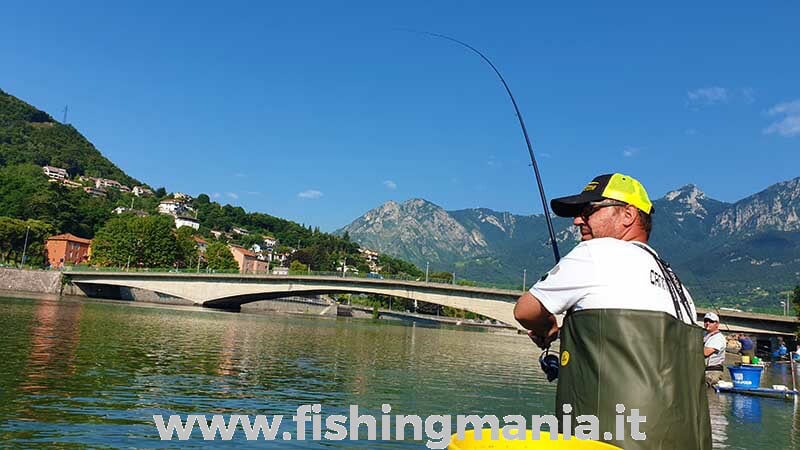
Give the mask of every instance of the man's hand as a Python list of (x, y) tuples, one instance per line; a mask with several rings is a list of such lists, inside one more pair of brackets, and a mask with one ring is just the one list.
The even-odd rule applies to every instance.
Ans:
[(543, 337), (536, 335), (533, 330), (528, 330), (528, 335), (533, 342), (541, 349), (544, 350), (548, 348), (554, 340), (555, 341), (559, 336), (559, 329), (556, 323), (553, 328), (549, 331), (547, 335)]

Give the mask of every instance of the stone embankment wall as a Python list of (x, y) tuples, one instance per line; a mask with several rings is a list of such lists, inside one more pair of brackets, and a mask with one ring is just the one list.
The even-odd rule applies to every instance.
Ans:
[(0, 268), (0, 289), (12, 291), (19, 291), (35, 293), (59, 294), (61, 291), (61, 272), (55, 271), (30, 270), (10, 268)]
[(315, 296), (311, 297), (289, 297), (271, 300), (263, 300), (245, 304), (241, 308), (241, 312), (256, 313), (260, 313), (273, 312), (291, 314), (304, 314), (328, 316), (336, 316), (338, 305), (326, 296)]

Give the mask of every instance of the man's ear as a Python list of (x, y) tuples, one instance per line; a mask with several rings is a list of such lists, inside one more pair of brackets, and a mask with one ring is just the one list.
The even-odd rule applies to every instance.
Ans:
[(630, 227), (635, 223), (639, 216), (638, 210), (635, 206), (631, 205), (627, 205), (624, 209), (623, 216), (623, 223), (625, 227)]

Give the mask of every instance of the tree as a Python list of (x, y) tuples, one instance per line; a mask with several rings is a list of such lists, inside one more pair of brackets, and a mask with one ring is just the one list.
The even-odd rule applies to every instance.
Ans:
[(290, 273), (293, 274), (302, 274), (307, 273), (308, 269), (308, 266), (304, 264), (297, 260), (293, 260), (290, 265)]
[(198, 264), (198, 259), (200, 256), (197, 244), (194, 239), (194, 230), (189, 227), (180, 227), (176, 233), (176, 239), (178, 251), (177, 258), (177, 263), (178, 267), (189, 268), (195, 268)]
[[(31, 265), (44, 265), (44, 242), (54, 231), (54, 226), (38, 220), (21, 220), (8, 217), (0, 217), (0, 262), (21, 263), (23, 251), (25, 255), (25, 263)], [(25, 243), (27, 238), (27, 248)]]
[(92, 261), (98, 265), (105, 266), (160, 268), (175, 267), (180, 255), (172, 218), (167, 216), (150, 216), (146, 217), (122, 216), (110, 220), (99, 230), (93, 242)]
[(434, 272), (429, 275), (430, 280), (433, 280), (443, 282), (452, 283), (453, 279), (453, 274), (449, 272)]
[(230, 250), (227, 245), (219, 241), (215, 241), (208, 245), (206, 252), (206, 257), (208, 268), (212, 270), (223, 271), (237, 270), (239, 267)]
[(797, 315), (799, 319), (800, 317), (800, 285), (799, 285), (794, 288), (794, 289), (792, 293), (792, 298), (791, 300)]

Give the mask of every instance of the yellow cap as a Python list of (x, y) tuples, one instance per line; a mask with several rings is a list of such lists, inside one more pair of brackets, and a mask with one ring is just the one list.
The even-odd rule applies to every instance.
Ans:
[(562, 217), (577, 217), (585, 205), (591, 202), (601, 201), (605, 199), (613, 199), (633, 205), (642, 211), (649, 214), (653, 213), (653, 206), (642, 184), (635, 178), (619, 173), (601, 175), (593, 179), (583, 190), (580, 194), (553, 199), (550, 204), (555, 214)]

